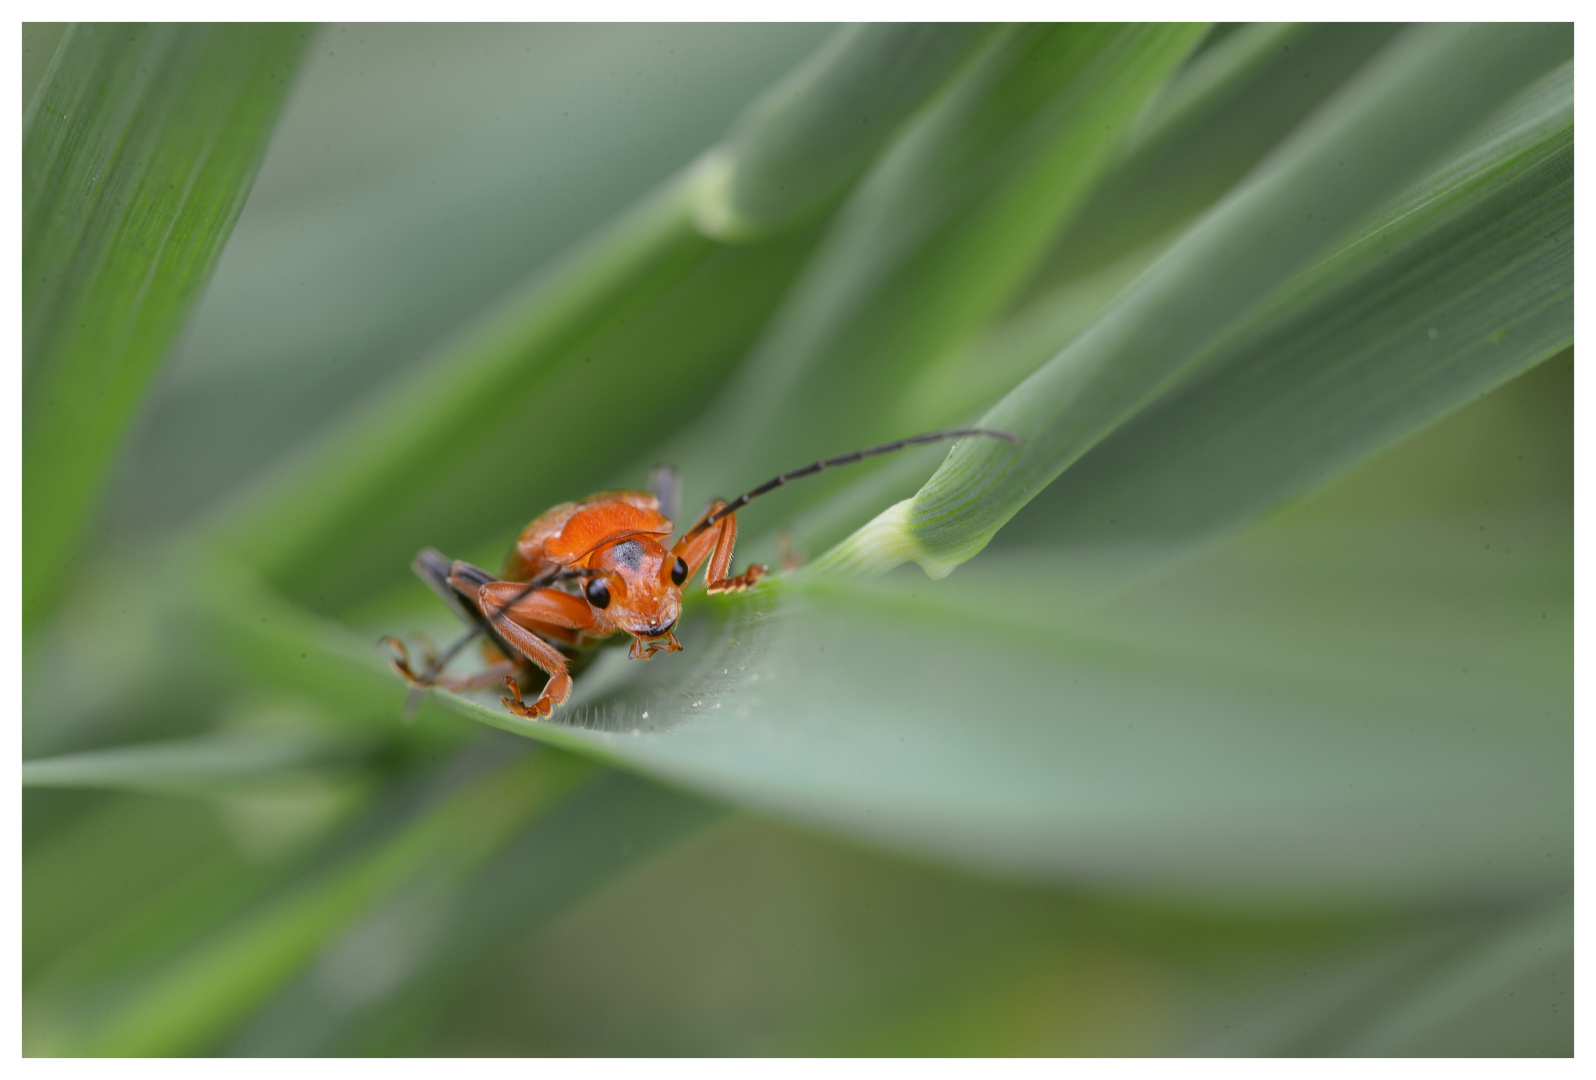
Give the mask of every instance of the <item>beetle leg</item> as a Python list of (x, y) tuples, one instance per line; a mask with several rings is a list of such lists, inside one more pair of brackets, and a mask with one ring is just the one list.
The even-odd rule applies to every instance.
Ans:
[[(707, 558), (708, 566), (705, 577), (706, 591), (712, 595), (728, 592), (738, 592), (749, 588), (768, 572), (768, 568), (760, 564), (752, 564), (740, 575), (728, 578), (737, 532), (736, 514), (728, 514), (703, 531), (695, 532), (690, 529), (677, 544), (672, 552), (687, 562), (689, 578)], [(705, 512), (700, 522), (724, 509), (727, 504), (717, 499)]]
[(595, 625), (591, 607), (581, 598), (554, 588), (529, 589), (522, 583), (503, 581), (491, 581), (480, 586), (477, 592), (477, 603), (484, 614), (490, 615), (497, 631), (503, 633), (503, 622), (508, 621), (528, 628), (541, 624), (578, 631), (593, 630)]
[(573, 684), (567, 670), (567, 658), (550, 643), (532, 631), (523, 623), (545, 623), (579, 630), (593, 627), (591, 609), (579, 598), (552, 588), (527, 590), (523, 583), (494, 581), (481, 584), (476, 603), (497, 634), (519, 654), (548, 674), (549, 678), (539, 698), (529, 706), (522, 701), (513, 677), (507, 676), (504, 681), (511, 693), (500, 701), (511, 712), (534, 719), (549, 716), (554, 706), (564, 704)]

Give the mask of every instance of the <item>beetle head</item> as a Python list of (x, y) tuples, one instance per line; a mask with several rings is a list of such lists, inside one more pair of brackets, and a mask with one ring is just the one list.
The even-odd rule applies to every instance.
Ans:
[(627, 632), (634, 637), (631, 656), (645, 658), (660, 650), (677, 651), (681, 647), (672, 632), (681, 610), (680, 584), (685, 572), (678, 559), (652, 536), (638, 535), (620, 539), (596, 549), (587, 562), (591, 572), (583, 591), (590, 605), (595, 608), (596, 624)]

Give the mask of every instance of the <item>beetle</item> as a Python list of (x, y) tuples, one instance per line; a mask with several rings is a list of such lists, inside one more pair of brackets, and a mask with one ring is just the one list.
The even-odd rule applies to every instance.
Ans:
[[(568, 656), (621, 632), (631, 636), (630, 658), (645, 660), (683, 648), (675, 635), (683, 587), (706, 562), (705, 587), (709, 595), (740, 592), (753, 586), (769, 571), (754, 563), (741, 574), (730, 574), (737, 527), (736, 513), (755, 498), (802, 477), (917, 445), (977, 435), (1018, 442), (1011, 432), (972, 427), (935, 431), (821, 460), (777, 476), (729, 501), (717, 500), (668, 548), (677, 489), (676, 472), (667, 465), (654, 469), (648, 492), (612, 490), (555, 506), (529, 523), (521, 532), (498, 575), (430, 548), (419, 552), (411, 568), (471, 629), (440, 657), (428, 655), (424, 671), (417, 672), (402, 641), (388, 636), (381, 641), (397, 651), (390, 664), (413, 688), (409, 709), (417, 705), (420, 693), (433, 686), (454, 690), (483, 689), (499, 682), (509, 693), (500, 700), (511, 713), (534, 719), (548, 716), (567, 700), (572, 686)], [(480, 634), (489, 666), (475, 675), (444, 679), (442, 671), (457, 652)], [(548, 675), (540, 695), (530, 706), (522, 698), (516, 675), (529, 664)]]

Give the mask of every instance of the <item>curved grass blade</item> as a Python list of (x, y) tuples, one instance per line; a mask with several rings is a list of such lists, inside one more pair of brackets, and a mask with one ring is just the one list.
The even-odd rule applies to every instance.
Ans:
[(680, 461), (693, 505), (698, 484), (736, 446), (740, 463), (754, 477), (915, 430), (897, 411), (898, 389), (912, 374), (971, 340), (1008, 301), (1119, 145), (1151, 96), (1199, 37), (1201, 27), (1030, 26), (1006, 29), (991, 38), (933, 103), (911, 120), (828, 226), (827, 236), (755, 351), (704, 426), (710, 431)]
[(26, 761), (22, 765), (23, 787), (80, 787), (175, 793), (227, 793), (251, 786), (274, 786), (306, 775), (349, 766), (364, 756), (360, 747), (312, 736), (247, 736), (237, 735), (143, 744)]
[(711, 152), (708, 168), (712, 176), (701, 192), (696, 218), (705, 234), (732, 241), (762, 237), (822, 213), (846, 192), (906, 117), (916, 110), (993, 31), (977, 24), (930, 25), (855, 25), (837, 33), (820, 52), (750, 106), (721, 145)]
[(1372, 455), (1569, 345), (1573, 337), (1573, 150), (1572, 69), (1567, 66), (1538, 85), (1466, 150), (1349, 246), (1282, 291), (1259, 316), (1225, 338), (1203, 363), (1203, 373), (1147, 408), (1086, 454), (1008, 524), (998, 542), (1008, 546), (1044, 545), (1070, 551), (1080, 559), (1082, 594), (1099, 593), (1199, 548), (1285, 501), (1303, 496)]
[(1075, 217), (1053, 243), (1047, 261), (1027, 288), (1029, 296), (1044, 292), (1049, 285), (1119, 260), (1204, 211), (1220, 198), (1402, 29), (1398, 24), (1254, 24), (1240, 28), (1200, 54), (1173, 77), (1141, 123), (1121, 159), (1104, 175)]
[(106, 470), (157, 366), (178, 334), (239, 214), (309, 35), (298, 25), (142, 26), (78, 25), (69, 30), (25, 119), (23, 140), (24, 620), (31, 625), (48, 605), (75, 555), (103, 485)]
[(960, 445), (911, 503), (892, 508), (854, 543), (846, 558), (856, 565), (889, 566), (910, 557), (938, 577), (981, 550), (1002, 525), (1069, 465), (1192, 368), (1220, 334), (1264, 300), (1281, 281), (1303, 271), (1337, 240), (1393, 199), (1449, 148), (1532, 81), (1567, 59), (1571, 39), (1566, 27), (1428, 27), (1407, 33), (1291, 138), (1256, 176), (1224, 200), (1137, 281), (1107, 313), (982, 418), (981, 424), (1014, 431), (1027, 440), (1019, 448)]

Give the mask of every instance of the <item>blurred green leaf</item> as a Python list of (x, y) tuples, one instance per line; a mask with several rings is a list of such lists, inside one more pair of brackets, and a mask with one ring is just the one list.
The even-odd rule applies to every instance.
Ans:
[(712, 157), (713, 180), (704, 187), (696, 215), (701, 229), (708, 235), (731, 240), (758, 238), (820, 213), (847, 190), (905, 118), (923, 105), (930, 93), (992, 33), (992, 27), (975, 24), (926, 25), (886, 24), (850, 26), (751, 106)]
[(677, 183), (552, 271), (536, 279), (414, 374), (373, 400), (225, 508), (212, 527), (213, 542), (266, 573), (270, 580), (303, 588), (302, 578), (339, 547), (367, 556), (356, 538), (385, 524), (386, 508), (409, 503), (413, 492), (438, 486), (492, 432), (515, 425), (539, 429), (538, 408), (550, 408), (549, 383), (581, 364), (584, 349), (608, 325), (647, 306), (710, 255), (713, 245), (694, 234), (690, 225), (691, 185)]
[(235, 735), (139, 745), (26, 761), (22, 765), (23, 787), (94, 787), (161, 792), (197, 793), (235, 791), (252, 784), (276, 784), (331, 767), (346, 766), (359, 759), (360, 748), (312, 736), (253, 736)]
[[(29, 792), (24, 793), (23, 903), (26, 913), (23, 953), (24, 985), (30, 988), (61, 959), (111, 924), (144, 907), (155, 896), (193, 871), (223, 862), (236, 872), (241, 861), (229, 847), (227, 829), (214, 804), (194, 800), (113, 792)], [(75, 798), (77, 812), (41, 838), (33, 802), (41, 794)]]
[[(446, 1014), (418, 1053), (435, 1056), (631, 1056), (716, 1055), (1295, 1056), (1346, 1053), (1359, 1034), (1428, 995), (1461, 960), (1545, 909), (1430, 908), (1419, 912), (1239, 912), (1169, 905), (973, 878), (914, 861), (884, 857), (745, 816), (734, 818), (502, 952)], [(1538, 1022), (1556, 1016), (1557, 982), (1550, 980), (1520, 1008), (1513, 998), (1470, 1044), (1477, 1053), (1557, 1052), (1569, 1039)]]
[(1102, 267), (1161, 237), (1212, 205), (1403, 28), (1398, 24), (1335, 24), (1257, 24), (1242, 26), (1199, 54), (1168, 82), (1141, 123), (1122, 156), (1095, 187), (1087, 201), (1058, 238), (1028, 291), (1033, 295), (1054, 282)]
[[(458, 337), (461, 327), (690, 164), (727, 129), (751, 99), (835, 32), (824, 24), (387, 24), (333, 24), (319, 31), (251, 196), (208, 288), (127, 443), (107, 515), (107, 543), (172, 531), (276, 464), (294, 446)], [(539, 493), (522, 487), (534, 470), (519, 469), (506, 481), (507, 459), (484, 452), (453, 475), (492, 474), (500, 486), (468, 504), (469, 541), (481, 539), (483, 512)], [(574, 465), (612, 466), (546, 440), (507, 448), (563, 473)], [(673, 416), (703, 396), (700, 348), (665, 402)], [(761, 305), (730, 276), (726, 308), (756, 319)], [(582, 410), (540, 399), (534, 403), (543, 422)], [(454, 522), (452, 503), (435, 514)]]
[(179, 332), (242, 207), (308, 37), (299, 25), (143, 26), (80, 25), (69, 30), (23, 123), (24, 618), (36, 621), (67, 573), (126, 427), (158, 365)]
[(1026, 439), (1018, 448), (988, 440), (965, 440), (913, 501), (888, 511), (850, 546), (849, 560), (888, 567), (910, 557), (939, 576), (980, 550), (1006, 521), (1067, 467), (1194, 365), (1219, 335), (1255, 306), (1415, 180), (1446, 151), (1532, 81), (1568, 58), (1571, 39), (1566, 27), (1426, 27), (1407, 33), (1291, 138), (1252, 179), (1234, 191), (1150, 268), (1101, 318), (982, 418), (982, 425), (1014, 431)]
[(472, 782), (394, 836), (326, 873), (322, 878), (269, 902), (175, 959), (152, 979), (127, 988), (118, 1005), (103, 1009), (78, 1026), (58, 1015), (45, 1052), (75, 1056), (142, 1056), (202, 1052), (319, 952), (326, 942), (362, 912), (405, 882), (429, 876), (463, 873), (502, 845), (528, 816), (561, 799), (592, 776), (591, 767), (567, 756), (542, 754), (516, 761)]
[[(122, 442), (104, 520), (25, 650), (25, 1031), (30, 1053), (436, 1054), (1123, 1053), (1559, 1053), (1571, 1046), (1572, 352), (1460, 409), (1571, 339), (1572, 115), (1566, 27), (1402, 28), (1398, 26), (1185, 28), (869, 27), (850, 29), (784, 79), (821, 28), (329, 28), (318, 44), (217, 280), (229, 284)], [(598, 489), (636, 485), (661, 458), (683, 465), (689, 505), (818, 456), (972, 417), (1008, 393), (1045, 412), (1062, 406), (1032, 383), (1118, 329), (1149, 352), (1098, 350), (1101, 397), (1065, 400), (1063, 472), (954, 577), (832, 575), (838, 556), (730, 599), (688, 594), (681, 655), (634, 664), (613, 648), (584, 656), (571, 701), (544, 724), (435, 691), (410, 725), (378, 637), (456, 634), (452, 616), (406, 570), (422, 544), (492, 566), (515, 531), (542, 507)], [(787, 490), (744, 515), (739, 555), (774, 560), (779, 523), (817, 552), (921, 486), (936, 453), (923, 450)], [(1275, 520), (1217, 542), (1454, 409), (1455, 415)], [(682, 844), (722, 812), (705, 794), (818, 832), (745, 817)], [(977, 510), (1004, 506), (1002, 460), (974, 477)]]
[(624, 774), (609, 772), (537, 818), (462, 881), (414, 949), (403, 977), (389, 977), (357, 993), (347, 987), (372, 982), (369, 968), (380, 965), (372, 954), (405, 906), (402, 900), (352, 928), (319, 968), (289, 986), (240, 1030), (227, 1052), (253, 1056), (305, 1056), (406, 1053), (430, 1031), (440, 1003), (452, 996), (466, 975), (498, 954), (510, 941), (549, 924), (565, 912), (721, 816), (721, 807)]
[(1574, 913), (1571, 901), (1563, 900), (1513, 913), (1424, 973), (1424, 978), (1339, 1041), (1319, 1052), (1351, 1056), (1439, 1056), (1443, 1055), (1572, 1057), (1575, 1048), (1568, 1016), (1572, 1008), (1574, 964)]

